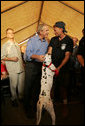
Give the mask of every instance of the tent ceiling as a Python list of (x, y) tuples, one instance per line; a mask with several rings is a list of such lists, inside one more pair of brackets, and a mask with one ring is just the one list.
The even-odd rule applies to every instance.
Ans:
[(7, 1), (1, 1), (1, 12), (3, 12), (14, 7), (19, 5), (25, 2), (26, 1), (8, 1), (8, 4)]
[(62, 1), (62, 3), (64, 3), (70, 7), (71, 7), (80, 12), (84, 14), (84, 1)]
[(82, 37), (82, 33), (81, 32), (84, 26), (84, 1), (1, 1), (1, 44), (2, 44), (7, 41), (5, 30), (9, 27), (13, 28), (15, 32), (15, 38), (18, 43), (22, 42), (23, 41), (36, 33), (37, 28), (39, 23), (46, 23), (49, 27), (50, 32), (49, 33), (49, 38), (50, 38), (55, 35), (54, 34), (52, 27), (55, 22), (60, 20), (65, 22), (66, 24), (66, 28), (68, 32), (69, 35), (78, 37), (79, 39)]
[[(43, 22), (47, 24), (52, 27), (56, 21), (60, 21), (63, 20), (66, 24), (66, 28), (68, 32), (69, 35), (79, 37), (77, 38), (81, 38), (82, 35), (81, 30), (83, 29), (84, 23), (84, 15), (79, 13), (79, 12), (73, 9), (58, 1), (52, 2), (51, 0), (50, 2), (46, 1), (45, 3), (44, 1), (43, 9), (41, 17), (41, 22)], [(53, 32), (51, 29), (50, 36), (50, 37), (55, 34)]]

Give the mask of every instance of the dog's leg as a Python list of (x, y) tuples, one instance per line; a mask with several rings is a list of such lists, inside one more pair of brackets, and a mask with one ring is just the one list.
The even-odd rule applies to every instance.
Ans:
[(37, 120), (36, 125), (39, 125), (41, 119), (42, 109), (42, 105), (40, 101), (38, 101), (37, 106)]
[(52, 119), (52, 125), (55, 125), (55, 117), (56, 119), (54, 109), (52, 101), (50, 101), (50, 102), (47, 106), (47, 110), (49, 113)]

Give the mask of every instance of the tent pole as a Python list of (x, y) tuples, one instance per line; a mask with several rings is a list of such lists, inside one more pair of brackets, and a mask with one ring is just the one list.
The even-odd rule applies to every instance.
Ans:
[(38, 30), (38, 26), (40, 22), (42, 12), (43, 8), (44, 1), (42, 1), (40, 12), (39, 17), (37, 28)]

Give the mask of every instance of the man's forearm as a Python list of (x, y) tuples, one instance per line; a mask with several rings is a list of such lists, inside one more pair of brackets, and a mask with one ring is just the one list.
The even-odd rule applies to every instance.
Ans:
[(61, 63), (58, 68), (60, 70), (67, 62), (69, 60), (70, 54), (66, 54), (64, 59)]
[(12, 58), (4, 57), (6, 58), (4, 58), (1, 60), (8, 61), (12, 61)]
[(84, 59), (81, 55), (77, 55), (77, 58), (82, 67), (84, 67)]
[(1, 60), (7, 61), (11, 61), (16, 62), (18, 61), (18, 57), (6, 57)]
[(34, 54), (29, 58), (34, 59), (38, 59), (39, 56)]
[(49, 47), (48, 50), (47, 54), (48, 52), (48, 54), (52, 54), (52, 47)]
[(35, 59), (39, 60), (37, 61), (43, 62), (44, 60), (44, 55), (37, 55), (33, 54), (30, 58)]

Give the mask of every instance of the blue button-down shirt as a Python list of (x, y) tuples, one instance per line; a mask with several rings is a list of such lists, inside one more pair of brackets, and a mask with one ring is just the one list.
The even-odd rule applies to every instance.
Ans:
[[(25, 62), (26, 61), (30, 61), (33, 59), (30, 58), (33, 54), (38, 55), (45, 55), (47, 53), (48, 43), (44, 38), (42, 42), (38, 34), (37, 36), (36, 36), (34, 36), (28, 40), (26, 51), (24, 57)], [(37, 60), (36, 60), (34, 61), (39, 61)]]

